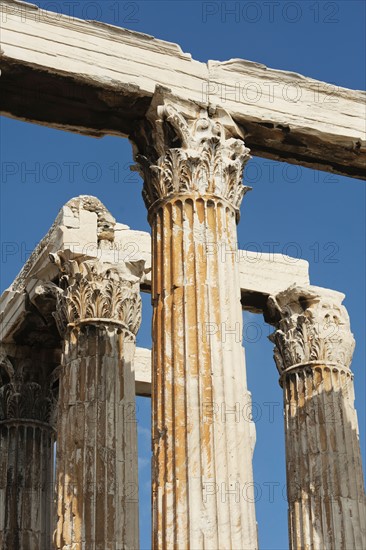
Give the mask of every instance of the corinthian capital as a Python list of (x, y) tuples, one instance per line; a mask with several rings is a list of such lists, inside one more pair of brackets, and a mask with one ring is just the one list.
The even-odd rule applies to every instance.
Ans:
[(110, 264), (94, 260), (73, 260), (67, 259), (64, 253), (60, 252), (51, 256), (51, 260), (58, 265), (60, 272), (59, 286), (64, 291), (57, 296), (57, 311), (55, 317), (60, 333), (64, 332), (67, 325), (82, 322), (112, 321), (125, 326), (131, 333), (136, 334), (141, 322), (141, 301), (139, 285), (143, 270), (144, 262)]
[(278, 370), (281, 374), (287, 369), (297, 365), (304, 365), (314, 362), (337, 365), (343, 368), (349, 368), (352, 359), (355, 343), (350, 327), (349, 317), (346, 308), (341, 304), (345, 296), (341, 293), (313, 286), (305, 287), (298, 287), (294, 286), (268, 299), (268, 321), (275, 325), (277, 330), (270, 336), (270, 340), (275, 344), (274, 356)]
[(30, 420), (34, 420), (41, 422), (51, 423), (57, 400), (51, 386), (51, 378), (43, 375), (41, 369), (35, 373), (34, 365), (30, 359), (26, 358), (9, 358), (4, 350), (0, 348), (0, 421), (17, 420), (21, 419)]
[(243, 185), (242, 180), (244, 166), (250, 157), (249, 150), (245, 146), (242, 134), (229, 115), (221, 109), (212, 114), (206, 110), (191, 104), (187, 105), (161, 93), (156, 93), (145, 122), (137, 128), (133, 137), (135, 157), (140, 166), (144, 183), (143, 196), (148, 209), (157, 201), (181, 194), (211, 195), (227, 200), (238, 213), (243, 196), (249, 188)]

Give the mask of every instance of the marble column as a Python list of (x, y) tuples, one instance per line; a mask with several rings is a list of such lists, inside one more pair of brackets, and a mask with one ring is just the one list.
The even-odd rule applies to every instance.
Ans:
[(60, 382), (57, 453), (58, 519), (54, 545), (61, 550), (133, 550), (139, 547), (138, 516), (138, 481), (137, 430), (135, 416), (135, 386), (133, 368), (135, 337), (141, 322), (141, 300), (139, 292), (140, 266), (120, 264), (118, 268), (94, 260), (84, 261), (65, 261), (61, 253), (54, 259), (63, 273), (59, 284), (65, 291), (59, 296), (56, 319), (64, 338), (64, 342)]
[(248, 398), (242, 338), (242, 322), (236, 228), (241, 201), (247, 189), (242, 182), (243, 167), (250, 157), (239, 130), (224, 112), (208, 113), (192, 104), (183, 104), (164, 94), (156, 93), (144, 124), (140, 124), (131, 138), (144, 181), (143, 194), (152, 230), (152, 266), (153, 341), (152, 364), (153, 466), (153, 549), (257, 549), (257, 538), (253, 492), (251, 430), (247, 414)]
[(53, 460), (55, 431), (52, 425), (52, 416), (56, 402), (50, 384), (50, 380), (41, 365), (37, 365), (29, 356), (18, 354), (16, 358), (9, 355), (1, 348), (0, 353), (0, 549), (5, 550), (41, 550), (51, 548), (54, 492)]
[(341, 293), (316, 287), (294, 287), (269, 298), (268, 320), (277, 327), (271, 338), (275, 345), (274, 353), (284, 397), (287, 483), (290, 548), (294, 550), (361, 550), (366, 548), (366, 521), (365, 500), (357, 418), (354, 403), (353, 375), (350, 368), (354, 347), (354, 341), (347, 312), (342, 303), (344, 297)]

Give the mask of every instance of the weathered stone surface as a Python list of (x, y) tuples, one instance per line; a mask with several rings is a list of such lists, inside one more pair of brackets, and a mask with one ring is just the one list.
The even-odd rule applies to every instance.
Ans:
[(136, 395), (142, 396), (151, 397), (151, 350), (137, 347), (135, 353), (133, 365), (135, 379)]
[[(241, 199), (245, 191), (241, 180), (244, 163), (248, 158), (248, 152), (233, 123), (228, 118), (226, 127), (220, 121), (173, 103), (167, 98), (157, 96), (143, 131), (133, 136), (139, 150), (135, 152), (145, 178), (144, 196), (152, 229), (152, 301), (153, 305), (152, 398), (153, 424), (153, 549), (258, 548), (253, 494), (248, 494), (252, 488), (252, 453), (250, 427), (240, 416), (248, 398), (243, 350), (241, 344), (242, 317), (240, 300), (238, 264), (233, 256), (222, 262), (216, 248), (208, 255), (206, 243), (223, 243), (231, 248), (236, 241), (236, 220)], [(235, 491), (235, 506), (229, 505)]]
[[(140, 284), (145, 268), (145, 253), (125, 251), (126, 264), (119, 257), (120, 243), (114, 242), (116, 221), (96, 197), (82, 196), (70, 201), (60, 212), (52, 228), (34, 251), (10, 290), (5, 292), (1, 300), (1, 341), (6, 342), (11, 356), (18, 357), (20, 343), (34, 360), (28, 373), (32, 392), (27, 402), (33, 403), (34, 413), (42, 414), (42, 408), (36, 399), (39, 384), (35, 382), (44, 369), (32, 350), (42, 349), (62, 366), (58, 371), (62, 398), (59, 405), (57, 459), (58, 466), (59, 518), (55, 541), (64, 550), (75, 543), (75, 549), (138, 548), (138, 500), (134, 365), (135, 335), (141, 320)], [(39, 494), (39, 498), (48, 498), (47, 519), (41, 502), (26, 501), (33, 506), (34, 519), (26, 522), (14, 506), (17, 500), (21, 505), (23, 492), (21, 487), (8, 502), (12, 512), (8, 513), (9, 507), (4, 509), (2, 532), (11, 547), (27, 550), (50, 548), (50, 535), (55, 526), (52, 514), (52, 496)], [(22, 442), (26, 435), (35, 438), (42, 427), (38, 421), (35, 435), (26, 428), (23, 436), (21, 418), (18, 431), (2, 432), (1, 446), (18, 445), (22, 448)], [(34, 448), (34, 470), (30, 482), (37, 483), (38, 460), (46, 460), (42, 448)], [(92, 448), (101, 451), (80, 470), (80, 452), (84, 458)], [(15, 464), (13, 459), (5, 469), (10, 468), (16, 476), (24, 474), (24, 463)], [(116, 231), (122, 241), (121, 233), (132, 233), (120, 223)], [(4, 482), (0, 494), (2, 498), (12, 489)], [(65, 336), (63, 359), (59, 356), (63, 339), (60, 334)], [(52, 459), (48, 476), (53, 479)], [(30, 426), (35, 420), (23, 420)], [(52, 458), (53, 448), (48, 448)], [(69, 246), (63, 250), (65, 241)]]
[[(361, 178), (365, 178), (365, 163), (364, 92), (342, 88), (286, 71), (273, 70), (263, 65), (239, 59), (224, 61), (197, 62), (177, 45), (140, 33), (94, 21), (86, 21), (39, 9), (27, 3), (11, 0), (2, 0), (2, 53), (0, 63), (2, 74), (2, 111), (5, 115), (64, 129), (98, 136), (108, 134), (129, 136), (136, 120), (144, 118), (157, 85), (167, 86), (181, 101), (187, 100), (200, 104), (205, 108), (225, 107), (237, 124), (241, 125), (247, 137), (246, 142), (253, 154)], [(255, 102), (247, 99), (253, 89), (259, 93)]]
[(366, 545), (366, 508), (357, 419), (354, 402), (353, 376), (350, 369), (354, 346), (354, 341), (347, 312), (342, 303), (344, 297), (341, 293), (310, 286), (306, 288), (292, 287), (268, 300), (268, 320), (276, 325), (276, 331), (271, 338), (275, 345), (274, 355), (284, 393), (286, 449), (287, 489), (289, 509), (290, 548), (295, 550), (329, 548), (362, 550)]
[[(60, 211), (52, 227), (36, 248), (9, 289), (4, 292), (0, 298), (0, 328), (2, 341), (12, 343), (19, 333), (28, 333), (28, 337), (35, 332), (35, 324), (30, 324), (30, 314), (27, 298), (33, 303), (33, 293), (42, 293), (46, 299), (51, 299), (52, 295), (39, 288), (57, 277), (58, 270), (55, 264), (50, 261), (50, 255), (62, 250), (72, 259), (83, 257), (87, 259), (99, 259), (103, 262), (113, 264), (121, 262), (137, 263), (141, 261), (145, 261), (145, 273), (140, 285), (144, 291), (151, 292), (151, 235), (145, 232), (132, 230), (127, 226), (117, 223), (105, 207), (97, 198), (90, 196), (81, 196), (70, 200)], [(303, 285), (309, 284), (308, 262), (278, 254), (257, 253), (238, 249), (237, 241), (228, 247), (225, 243), (216, 243), (208, 241), (207, 246), (207, 254), (216, 250), (222, 262), (232, 255), (239, 266), (240, 276), (241, 300), (243, 309), (258, 312), (262, 311), (269, 295), (285, 289), (292, 284)], [(46, 331), (52, 333), (52, 327), (44, 323), (37, 330), (42, 333), (43, 343), (48, 339), (54, 346), (57, 334), (46, 336)], [(91, 217), (93, 224), (88, 223), (89, 231), (81, 226), (87, 215)], [(200, 237), (196, 231), (195, 238)]]
[(135, 346), (135, 336), (141, 321), (141, 303), (139, 285), (144, 265), (138, 265), (139, 272), (122, 264), (117, 267), (91, 260), (82, 262), (67, 259), (62, 252), (52, 257), (60, 271), (59, 285), (63, 290), (57, 301), (57, 324), (64, 337), (63, 353), (61, 362), (57, 453), (58, 521), (55, 536), (56, 547), (61, 550), (118, 550), (122, 548), (133, 550), (139, 547), (138, 512), (137, 430), (135, 415), (135, 389), (133, 365)]
[[(63, 274), (65, 286), (70, 286), (80, 293), (80, 283), (77, 278), (96, 276), (92, 292), (99, 292), (100, 298), (97, 315), (110, 300), (100, 288), (104, 277), (93, 269), (97, 260), (112, 270), (112, 281), (116, 270), (122, 275), (121, 267), (124, 261), (128, 266), (127, 270), (139, 270), (145, 261), (144, 273), (139, 285), (146, 291), (151, 291), (151, 237), (148, 233), (130, 230), (127, 226), (117, 223), (96, 197), (82, 196), (71, 200), (61, 210), (52, 228), (37, 247), (10, 289), (4, 293), (0, 300), (1, 340), (6, 343), (10, 355), (14, 356), (18, 346), (41, 346), (52, 358), (52, 364), (56, 366), (61, 362), (61, 340), (53, 314), (62, 289), (59, 285), (60, 269), (63, 265), (70, 266), (68, 272)], [(305, 285), (309, 283), (307, 262), (299, 261), (279, 255), (259, 254), (238, 249), (236, 241), (216, 241), (216, 235), (206, 232), (197, 224), (194, 229), (194, 239), (202, 252), (205, 243), (209, 265), (216, 261), (221, 266), (220, 277), (227, 279), (225, 264), (231, 269), (233, 262), (239, 271), (242, 307), (255, 311), (261, 311), (270, 293), (282, 290), (292, 283)], [(137, 350), (130, 367), (135, 374), (135, 391), (137, 395), (151, 395), (151, 355), (149, 350)], [(225, 403), (215, 403), (207, 411), (218, 427), (223, 419), (232, 419)], [(256, 438), (253, 423), (247, 422), (249, 433), (244, 437), (249, 442), (247, 456), (251, 456)], [(219, 338), (223, 327), (207, 326), (208, 338)], [(241, 395), (241, 406), (247, 411), (250, 406), (250, 394), (245, 390)], [(218, 500), (234, 498), (229, 495), (225, 496), (226, 485), (220, 485)], [(93, 293), (84, 295), (85, 302), (92, 297)], [(244, 353), (240, 349), (240, 362), (244, 362)], [(133, 414), (134, 408), (130, 408), (127, 415)], [(39, 359), (35, 359), (34, 365), (40, 365)], [(88, 221), (88, 232), (83, 221)], [(238, 339), (240, 329), (235, 328)], [(212, 491), (212, 486), (208, 486), (207, 492)]]
[[(54, 518), (53, 511), (54, 507), (53, 460), (55, 435), (54, 422), (57, 393), (53, 387), (52, 366), (44, 355), (39, 356), (28, 349), (0, 346), (0, 548), (6, 550), (10, 549), (25, 550), (38, 550), (51, 547), (51, 535)], [(34, 364), (35, 360), (39, 361), (39, 369), (35, 373)]]
[[(89, 196), (80, 196), (69, 201), (60, 211), (52, 227), (36, 248), (11, 286), (0, 298), (0, 321), (1, 341), (8, 343), (21, 342), (28, 345), (39, 343), (50, 348), (60, 347), (60, 337), (56, 329), (54, 317), (50, 315), (55, 309), (57, 289), (53, 283), (58, 278), (58, 267), (49, 258), (61, 249), (70, 261), (82, 258), (86, 260), (100, 259), (103, 263), (115, 266), (126, 261), (131, 265), (139, 266), (139, 262), (145, 262), (145, 270), (149, 272), (150, 252), (146, 252), (146, 246), (151, 240), (147, 233), (136, 232), (136, 240), (127, 227), (119, 225), (118, 230), (113, 231), (117, 223), (101, 202), (97, 198)], [(145, 237), (140, 240), (140, 233)], [(125, 237), (120, 234), (129, 234)]]

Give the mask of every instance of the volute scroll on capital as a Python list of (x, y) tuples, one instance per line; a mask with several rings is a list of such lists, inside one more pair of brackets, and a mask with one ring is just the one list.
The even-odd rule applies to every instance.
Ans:
[(306, 366), (314, 363), (341, 367), (343, 369), (349, 369), (355, 345), (355, 341), (350, 328), (350, 321), (346, 308), (341, 304), (345, 296), (338, 292), (313, 286), (305, 287), (298, 287), (294, 285), (288, 289), (274, 296), (269, 297), (267, 305), (267, 321), (276, 326), (276, 330), (269, 338), (275, 344), (274, 357), (279, 373), (284, 374), (287, 370), (297, 366)]
[(243, 195), (252, 188), (243, 185), (242, 181), (244, 166), (250, 158), (249, 149), (245, 147), (243, 135), (231, 118), (223, 109), (216, 109), (214, 113), (202, 107), (192, 104), (186, 105), (170, 96), (156, 92), (144, 123), (139, 125), (131, 139), (134, 145), (134, 155), (144, 180), (143, 197), (148, 210), (161, 200), (181, 194), (195, 194), (199, 196), (213, 196), (225, 200), (238, 214)]
[(102, 262), (96, 259), (68, 259), (64, 252), (59, 253), (50, 255), (50, 259), (58, 266), (60, 271), (59, 286), (63, 292), (58, 293), (55, 318), (59, 331), (63, 334), (68, 326), (73, 326), (79, 323), (93, 323), (98, 324), (102, 321), (106, 324), (112, 322), (125, 328), (135, 336), (141, 324), (141, 306), (140, 283), (144, 270), (144, 261), (120, 263), (118, 266)]

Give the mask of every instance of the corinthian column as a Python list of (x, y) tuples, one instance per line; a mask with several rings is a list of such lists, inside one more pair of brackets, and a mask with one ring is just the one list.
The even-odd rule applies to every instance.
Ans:
[(56, 403), (50, 385), (50, 381), (40, 360), (39, 364), (26, 357), (8, 355), (2, 348), (0, 353), (0, 550), (40, 550), (50, 548), (53, 504), (53, 457), (54, 429), (51, 424), (51, 418)]
[(242, 338), (242, 317), (238, 266), (236, 222), (239, 218), (239, 206), (247, 188), (242, 185), (243, 166), (250, 157), (240, 134), (231, 120), (222, 112), (212, 117), (194, 106), (177, 104), (156, 94), (144, 125), (131, 137), (144, 180), (143, 194), (152, 231), (153, 366), (152, 371), (153, 459), (153, 549), (255, 549), (257, 542), (252, 476), (250, 424), (243, 414), (248, 400)]
[(65, 261), (60, 252), (54, 259), (63, 273), (59, 284), (65, 290), (58, 300), (57, 323), (64, 335), (64, 343), (60, 384), (57, 454), (58, 522), (55, 537), (56, 548), (64, 550), (133, 550), (139, 547), (138, 524), (138, 493), (137, 434), (135, 416), (135, 389), (133, 369), (135, 338), (141, 319), (141, 301), (139, 293), (140, 270), (138, 266), (121, 264), (118, 268), (92, 260), (83, 262)]
[(269, 299), (270, 322), (276, 325), (276, 331), (271, 338), (275, 345), (274, 355), (283, 388), (285, 415), (286, 458), (290, 548), (295, 550), (345, 550), (366, 548), (366, 513), (357, 419), (354, 402), (353, 375), (349, 369), (355, 345), (346, 308), (341, 305), (344, 295), (340, 293), (315, 287), (292, 287)]

